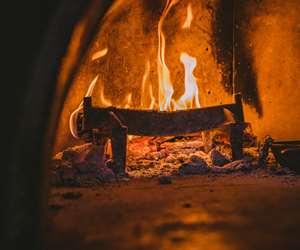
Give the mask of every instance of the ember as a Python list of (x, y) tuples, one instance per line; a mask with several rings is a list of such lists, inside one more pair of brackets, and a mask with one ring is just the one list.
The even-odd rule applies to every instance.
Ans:
[[(138, 178), (158, 178), (160, 183), (165, 184), (172, 183), (171, 176), (184, 176), (214, 174), (218, 175), (234, 173), (245, 173), (263, 171), (267, 175), (280, 173), (287, 174), (291, 171), (278, 166), (272, 155), (266, 156), (267, 169), (264, 165), (259, 165), (259, 149), (256, 147), (248, 147), (244, 148), (245, 155), (244, 159), (232, 161), (230, 153), (230, 143), (226, 139), (221, 142), (220, 138), (225, 138), (223, 130), (211, 131), (212, 140), (219, 142), (211, 151), (206, 153), (202, 136), (196, 134), (192, 134), (188, 136), (177, 136), (151, 137), (135, 136), (130, 139), (128, 145), (128, 155), (126, 171), (126, 176), (117, 176), (114, 172), (110, 161), (107, 155), (98, 153), (104, 150), (103, 146), (99, 145), (94, 145), (90, 143), (68, 149), (54, 157), (52, 167), (52, 184), (60, 186), (91, 186), (109, 182), (122, 181)], [(99, 158), (102, 154), (104, 158)]]

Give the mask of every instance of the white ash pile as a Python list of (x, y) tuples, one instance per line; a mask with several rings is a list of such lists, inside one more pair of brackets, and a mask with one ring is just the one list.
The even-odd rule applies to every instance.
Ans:
[[(215, 174), (227, 174), (235, 172), (240, 172), (247, 173), (260, 168), (265, 168), (259, 163), (259, 151), (254, 143), (255, 139), (251, 134), (247, 134), (246, 143), (244, 146), (244, 159), (236, 161), (231, 161), (231, 148), (225, 133), (218, 132), (210, 133), (210, 141), (203, 136), (197, 135), (165, 137), (133, 137), (128, 141), (127, 154), (126, 176), (121, 179), (147, 177), (145, 178), (195, 175), (212, 173)], [(69, 148), (58, 154), (53, 158), (51, 170), (51, 176), (52, 184), (58, 186), (89, 186), (119, 180), (109, 166), (109, 157), (105, 152), (104, 146), (99, 146), (89, 143), (79, 146)], [(265, 169), (276, 174), (276, 171), (282, 173), (273, 160), (269, 158), (265, 160), (272, 163), (273, 168)], [(170, 183), (168, 178), (162, 178), (161, 183)], [(211, 148), (208, 150), (207, 145)]]
[(180, 166), (189, 161), (190, 157), (194, 155), (200, 158), (207, 158), (204, 160), (209, 160), (208, 154), (203, 153), (204, 147), (201, 137), (197, 136), (178, 136), (174, 137), (135, 137), (129, 142), (128, 149), (127, 166), (126, 170), (129, 176), (134, 177), (152, 177), (164, 175), (176, 175)]
[(115, 176), (112, 170), (105, 166), (106, 159), (102, 157), (104, 150), (103, 146), (96, 146), (90, 143), (79, 146), (69, 148), (62, 152), (55, 155), (52, 161), (50, 179), (51, 177), (51, 183), (56, 186), (87, 186), (96, 185), (105, 182), (110, 182), (114, 180)]

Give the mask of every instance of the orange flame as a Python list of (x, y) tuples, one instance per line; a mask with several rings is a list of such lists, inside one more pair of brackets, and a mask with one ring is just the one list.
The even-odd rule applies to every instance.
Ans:
[[(197, 83), (196, 79), (193, 74), (193, 72), (197, 64), (196, 58), (191, 57), (186, 53), (181, 53), (180, 60), (184, 64), (185, 72), (185, 91), (178, 101), (172, 99), (174, 91), (172, 83), (170, 79), (170, 73), (165, 61), (165, 36), (162, 29), (164, 21), (170, 9), (178, 2), (170, 0), (167, 2), (158, 25), (158, 72), (159, 94), (159, 109), (162, 111), (170, 110), (169, 111), (181, 109), (194, 108), (199, 108), (200, 106), (199, 96)], [(187, 15), (186, 20), (182, 28), (190, 28), (193, 19), (192, 8), (190, 3), (187, 8)]]
[(104, 107), (112, 106), (112, 105), (111, 101), (106, 98), (104, 94), (104, 84), (102, 83), (100, 87), (100, 105)]
[[(69, 120), (69, 128), (71, 133), (73, 137), (77, 139), (79, 138), (78, 135), (77, 128), (76, 124), (79, 111), (83, 108), (83, 101), (82, 101), (77, 108), (72, 113)], [(98, 74), (92, 81), (85, 95), (85, 97), (91, 96), (95, 86), (98, 80)]]
[[(186, 52), (182, 52), (179, 58), (184, 67), (184, 92), (178, 100), (175, 100), (173, 96), (174, 90), (171, 80), (171, 75), (165, 59), (166, 47), (166, 39), (163, 30), (163, 24), (170, 10), (179, 0), (167, 0), (160, 19), (158, 23), (158, 27), (157, 31), (158, 37), (157, 65), (158, 81), (158, 93), (157, 97), (154, 93), (152, 84), (149, 80), (150, 72), (150, 61), (148, 58), (145, 63), (145, 68), (141, 83), (140, 107), (134, 107), (135, 108), (148, 109), (152, 110), (157, 108), (161, 111), (172, 111), (185, 109), (200, 108), (199, 92), (197, 83), (197, 79), (194, 75), (194, 71), (197, 65), (197, 60)], [(69, 122), (70, 131), (75, 138), (78, 138), (76, 127), (76, 123), (79, 111), (82, 109), (83, 103), (81, 102), (77, 109), (71, 114)], [(104, 94), (104, 84), (101, 83), (99, 100), (100, 106), (106, 107), (114, 105)], [(182, 29), (189, 29), (193, 20), (192, 6), (190, 2), (187, 7), (187, 14)], [(121, 106), (116, 106), (120, 108), (133, 108), (133, 102), (132, 101), (133, 93), (128, 93)], [(98, 74), (92, 81), (85, 96), (90, 96), (92, 93), (96, 83), (100, 80)], [(93, 54), (91, 60), (97, 60), (107, 54), (108, 50), (106, 48)]]
[(105, 48), (104, 49), (97, 52), (93, 54), (91, 60), (93, 61), (105, 56), (107, 54), (108, 50), (109, 49)]
[(129, 108), (132, 106), (132, 93), (130, 93), (126, 96), (125, 101), (125, 105), (123, 105), (123, 107), (128, 109)]
[[(159, 93), (159, 106), (160, 110), (174, 110), (192, 108), (196, 107), (199, 108), (200, 106), (199, 96), (197, 83), (196, 79), (193, 74), (193, 72), (197, 64), (196, 58), (191, 57), (186, 53), (181, 53), (180, 60), (184, 64), (185, 72), (185, 91), (178, 101), (175, 101), (172, 97), (174, 92), (172, 84), (170, 78), (170, 73), (165, 61), (165, 38), (164, 34), (162, 30), (163, 23), (166, 17), (172, 6), (173, 6), (178, 2), (171, 0), (167, 2), (158, 25), (158, 42), (159, 40), (158, 49), (158, 71)], [(192, 8), (190, 3), (187, 8), (187, 16), (184, 24), (181, 28), (190, 28), (193, 19)], [(171, 102), (174, 105), (171, 108)]]
[[(147, 109), (147, 96), (146, 87), (146, 83), (148, 79), (150, 71), (150, 63), (148, 59), (146, 62), (145, 68), (145, 72), (143, 76), (142, 82), (141, 93), (141, 108), (145, 109), (146, 107)], [(150, 91), (149, 92), (150, 94)]]
[(182, 29), (189, 29), (191, 26), (191, 24), (193, 20), (192, 6), (190, 2), (187, 7), (187, 14), (184, 24), (182, 25)]
[(197, 64), (197, 62), (196, 58), (190, 56), (186, 53), (181, 53), (180, 59), (183, 64), (184, 64), (185, 72), (185, 91), (183, 95), (180, 98), (177, 103), (178, 109), (196, 108), (200, 108), (199, 94), (198, 91), (197, 80), (193, 74), (193, 72)]
[(173, 88), (170, 78), (170, 73), (165, 61), (165, 36), (163, 32), (163, 24), (166, 17), (168, 13), (172, 7), (174, 5), (178, 2), (176, 1), (168, 0), (164, 9), (162, 13), (161, 19), (159, 20), (158, 27), (158, 60), (157, 67), (158, 73), (159, 95), (159, 108), (161, 111), (166, 110), (170, 110), (171, 108), (171, 99), (174, 91)]
[(152, 85), (149, 85), (149, 89), (150, 101), (151, 99), (149, 109), (151, 110), (155, 108), (156, 102), (155, 98), (153, 94), (153, 90)]

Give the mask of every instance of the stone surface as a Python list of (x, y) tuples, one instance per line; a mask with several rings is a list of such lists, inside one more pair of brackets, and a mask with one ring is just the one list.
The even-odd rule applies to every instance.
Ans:
[(76, 200), (81, 198), (82, 197), (82, 193), (80, 192), (67, 192), (63, 194), (62, 193), (62, 197), (67, 200)]
[(220, 174), (226, 174), (234, 172), (236, 170), (233, 168), (226, 168), (217, 166), (213, 166), (211, 169), (212, 174), (213, 173)]
[[(173, 185), (159, 185), (156, 179), (142, 179), (110, 184), (104, 187), (82, 188), (53, 188), (49, 203), (60, 205), (63, 209), (53, 211), (49, 208), (52, 221), (46, 236), (45, 250), (62, 250), (66, 249), (87, 250), (159, 250), (204, 249), (215, 250), (219, 249), (234, 250), (273, 250), (300, 249), (299, 233), (300, 217), (299, 211), (300, 203), (299, 195), (300, 191), (300, 177), (268, 175), (271, 178), (264, 178), (265, 172), (248, 175), (239, 175), (231, 174), (219, 176), (210, 174), (185, 177), (172, 177)], [(78, 200), (64, 200), (59, 193), (80, 192), (84, 195)]]
[(172, 178), (169, 176), (160, 176), (158, 179), (160, 184), (164, 185), (168, 184), (172, 184)]

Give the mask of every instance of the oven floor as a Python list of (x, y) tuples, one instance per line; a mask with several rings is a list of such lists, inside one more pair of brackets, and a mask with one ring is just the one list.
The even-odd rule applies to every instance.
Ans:
[(99, 250), (124, 250), (155, 250), (162, 249), (166, 250), (187, 249), (229, 250), (268, 249), (300, 249), (300, 177), (290, 176), (276, 176), (261, 174), (248, 174), (250, 175), (197, 176), (172, 178), (172, 184), (166, 185), (160, 185), (156, 179), (143, 179), (89, 188), (52, 188), (49, 209), (53, 219), (48, 229), (46, 244), (46, 249)]

